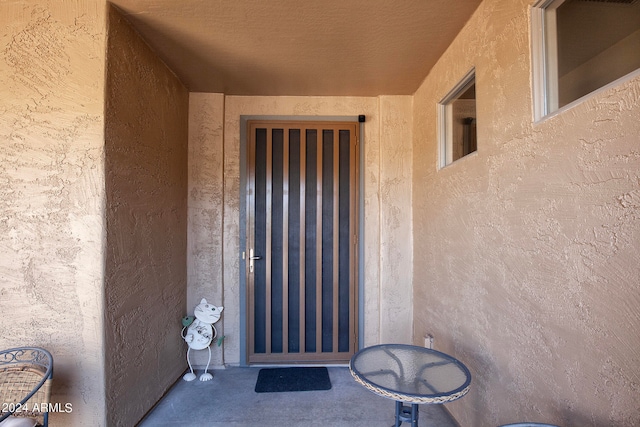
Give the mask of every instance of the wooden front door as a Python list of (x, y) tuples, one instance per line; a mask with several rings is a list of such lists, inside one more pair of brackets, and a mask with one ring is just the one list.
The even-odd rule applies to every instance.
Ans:
[(359, 125), (351, 122), (248, 121), (247, 199), (247, 243), (248, 359), (249, 363), (347, 362), (357, 348), (357, 259), (358, 141)]

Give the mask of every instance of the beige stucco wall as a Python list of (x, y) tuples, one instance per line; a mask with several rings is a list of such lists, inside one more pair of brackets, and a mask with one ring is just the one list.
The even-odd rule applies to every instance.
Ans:
[[(223, 225), (224, 175), (224, 94), (214, 94), (191, 93), (189, 97), (189, 114), (188, 235), (188, 255), (187, 311), (189, 315), (193, 315), (193, 308), (205, 297), (209, 303), (220, 306), (224, 303), (223, 274), (225, 258), (223, 252), (223, 238), (225, 234)], [(222, 366), (224, 362), (222, 348), (214, 344), (211, 348), (211, 363), (215, 366)], [(208, 360), (208, 351), (191, 351), (194, 365), (205, 366)], [(224, 326), (227, 312), (237, 312), (236, 306), (223, 311), (221, 320), (215, 324), (219, 338), (225, 335)], [(238, 338), (236, 333), (230, 340)]]
[[(210, 295), (223, 300), (225, 309), (219, 330), (224, 330), (224, 364), (240, 364), (240, 311), (240, 248), (239, 244), (240, 190), (240, 119), (242, 115), (319, 116), (346, 116), (367, 115), (364, 130), (364, 214), (365, 241), (364, 268), (364, 336), (360, 340), (366, 345), (376, 344), (383, 339), (407, 342), (411, 340), (411, 291), (410, 182), (411, 121), (411, 97), (397, 96), (374, 98), (326, 97), (242, 97), (191, 93), (190, 98), (190, 205), (189, 296), (194, 302), (199, 298)], [(214, 348), (214, 356), (219, 364), (222, 358)], [(382, 261), (394, 263), (381, 268)]]
[(180, 319), (186, 313), (187, 271), (187, 197), (188, 91), (115, 9), (110, 7), (106, 79), (105, 136), (106, 194), (105, 339), (106, 405), (108, 426), (131, 426), (140, 420), (162, 396), (186, 368), (185, 353), (186, 347), (180, 335), (181, 327)]
[[(372, 246), (367, 243), (368, 233), (374, 233), (371, 229), (365, 232), (365, 250), (375, 253), (379, 252), (379, 259), (371, 261), (379, 265), (379, 341), (364, 340), (367, 345), (381, 343), (411, 343), (413, 316), (412, 293), (412, 244), (413, 240), (411, 200), (412, 152), (412, 96), (383, 96), (379, 98), (380, 136), (379, 165), (366, 162), (366, 168), (378, 167), (380, 176), (379, 195), (380, 204), (379, 247)], [(365, 282), (365, 290), (369, 289), (369, 282)], [(375, 312), (375, 305), (367, 308)]]
[[(638, 75), (538, 124), (532, 124), (529, 19), (530, 1), (485, 0), (414, 95), (413, 195), (414, 229), (414, 343), (421, 344), (425, 332), (434, 333), (436, 347), (461, 359), (473, 371), (472, 392), (448, 406), (462, 426), (493, 426), (518, 420), (545, 421), (565, 426), (640, 426), (640, 353), (640, 285), (640, 144), (640, 79)], [(476, 67), (478, 152), (437, 171), (436, 104), (472, 66)]]
[(0, 348), (33, 345), (45, 347), (53, 353), (55, 368), (52, 402), (72, 405), (72, 413), (53, 413), (50, 418), (51, 426), (71, 426), (104, 425), (105, 416), (103, 318), (104, 222), (104, 175), (103, 154), (104, 132), (104, 74), (106, 30), (105, 1), (80, 0), (69, 3), (56, 0), (10, 1), (0, 1), (0, 162), (0, 343)]

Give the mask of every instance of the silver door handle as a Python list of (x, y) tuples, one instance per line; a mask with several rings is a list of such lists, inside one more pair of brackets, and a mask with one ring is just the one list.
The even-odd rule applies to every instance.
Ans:
[(262, 259), (262, 258), (263, 257), (254, 255), (254, 250), (252, 249), (250, 249), (249, 256), (249, 262), (250, 272), (252, 273), (254, 270), (254, 261)]

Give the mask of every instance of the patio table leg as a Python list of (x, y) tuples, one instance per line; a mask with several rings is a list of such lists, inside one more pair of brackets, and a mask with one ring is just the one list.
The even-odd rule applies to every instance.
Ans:
[(412, 404), (411, 407), (403, 405), (403, 402), (399, 401), (396, 401), (396, 409), (395, 413), (396, 417), (395, 427), (399, 427), (404, 422), (411, 422), (411, 427), (418, 427), (418, 423), (419, 413), (418, 404)]
[(418, 404), (412, 404), (411, 413), (411, 422), (412, 427), (418, 427), (418, 419), (419, 415)]
[(400, 427), (402, 421), (400, 419), (400, 415), (402, 408), (402, 402), (398, 401), (396, 401), (395, 410), (395, 427)]

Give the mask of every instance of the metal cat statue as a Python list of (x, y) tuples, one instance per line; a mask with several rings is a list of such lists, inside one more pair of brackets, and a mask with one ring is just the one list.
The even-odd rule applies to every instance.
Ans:
[(214, 377), (207, 372), (211, 359), (211, 351), (210, 344), (217, 335), (217, 331), (214, 325), (219, 319), (224, 307), (218, 307), (210, 304), (203, 298), (200, 303), (195, 307), (194, 312), (195, 319), (190, 316), (183, 318), (183, 323), (182, 336), (188, 346), (187, 355), (187, 360), (190, 371), (183, 376), (184, 381), (193, 381), (196, 377), (190, 359), (190, 351), (207, 349), (209, 353), (208, 361), (204, 373), (199, 377), (200, 381), (209, 381)]

